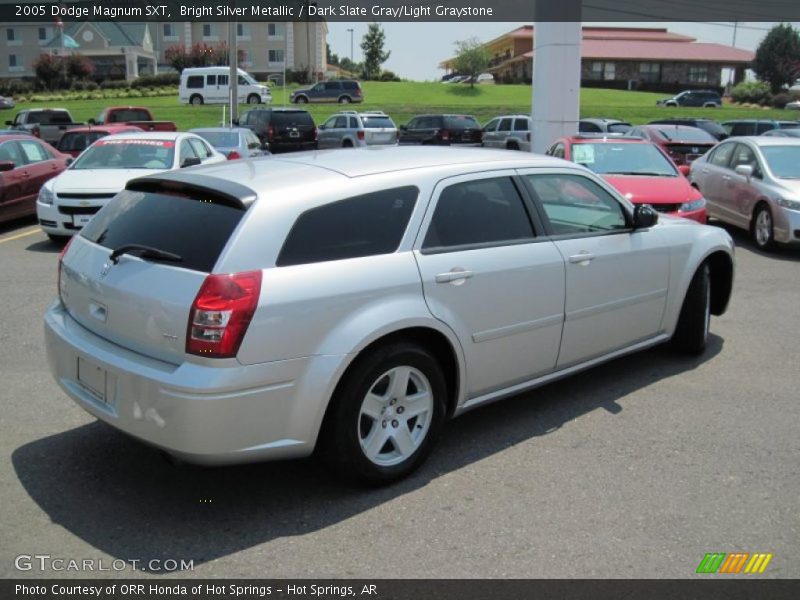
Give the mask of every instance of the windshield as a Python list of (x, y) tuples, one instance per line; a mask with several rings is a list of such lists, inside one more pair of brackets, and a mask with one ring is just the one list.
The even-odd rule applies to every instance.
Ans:
[(65, 152), (75, 151), (80, 152), (97, 140), (108, 135), (105, 131), (93, 131), (84, 133), (65, 133), (59, 142), (58, 147), (59, 150)]
[(787, 146), (762, 146), (761, 151), (765, 158), (769, 168), (776, 177), (783, 179), (800, 179), (800, 146), (796, 145)]
[(70, 168), (74, 170), (101, 169), (171, 169), (173, 165), (175, 142), (167, 140), (141, 140), (121, 139), (111, 140), (101, 139), (96, 142), (83, 153)]
[(661, 176), (676, 176), (677, 172), (673, 166), (656, 147), (650, 144), (632, 143), (604, 143), (584, 143), (572, 145), (572, 160), (586, 167), (599, 174), (619, 174)]
[(207, 140), (210, 144), (216, 148), (228, 148), (237, 147), (239, 144), (239, 134), (235, 132), (223, 131), (215, 131), (211, 132), (195, 131), (195, 133)]

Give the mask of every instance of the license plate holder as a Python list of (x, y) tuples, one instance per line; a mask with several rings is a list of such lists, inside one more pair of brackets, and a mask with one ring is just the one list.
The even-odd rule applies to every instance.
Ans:
[(300, 137), (300, 132), (296, 131), (291, 131), (290, 130), (289, 135), (292, 138), (296, 138)]
[(76, 227), (83, 227), (88, 224), (94, 215), (73, 215), (73, 225)]
[(78, 357), (77, 362), (77, 377), (79, 384), (95, 398), (103, 403), (107, 403), (107, 371), (103, 368), (85, 359)]

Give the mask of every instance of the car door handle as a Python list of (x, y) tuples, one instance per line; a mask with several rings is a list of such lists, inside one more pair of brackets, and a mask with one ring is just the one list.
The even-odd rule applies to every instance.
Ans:
[(729, 181), (731, 178), (731, 177), (727, 175), (723, 175), (722, 179), (725, 181)]
[(467, 279), (473, 277), (473, 273), (474, 272), (456, 268), (446, 273), (442, 273), (435, 276), (435, 281), (438, 283), (454, 283), (458, 284), (462, 283)]
[(571, 256), (568, 259), (570, 263), (575, 264), (587, 264), (592, 261), (595, 257), (594, 255), (584, 252)]
[(710, 171), (707, 168), (703, 168), (702, 171), (702, 173), (706, 174)]

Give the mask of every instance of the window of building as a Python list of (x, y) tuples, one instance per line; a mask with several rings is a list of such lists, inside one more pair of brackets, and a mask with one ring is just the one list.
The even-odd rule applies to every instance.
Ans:
[(12, 28), (7, 28), (6, 30), (6, 34), (7, 42), (13, 42), (17, 41), (17, 39), (16, 30)]
[(38, 27), (38, 40), (40, 44), (43, 44), (50, 40), (53, 36), (53, 31), (52, 27)]
[(661, 82), (661, 67), (660, 63), (640, 63), (639, 70), (639, 74), (640, 80), (647, 82)]
[(282, 63), (284, 60), (284, 51), (281, 49), (270, 49), (268, 52), (268, 62), (273, 63)]
[(591, 79), (598, 80), (615, 80), (615, 63), (611, 62), (598, 62), (592, 62)]
[(250, 24), (246, 23), (237, 23), (237, 38), (247, 40), (251, 40), (251, 28)]
[(689, 82), (694, 83), (708, 83), (708, 67), (702, 66), (694, 66), (689, 68)]
[(167, 39), (178, 40), (178, 34), (176, 25), (172, 23), (163, 23), (163, 37)]
[(280, 23), (267, 23), (267, 33), (268, 37), (273, 38), (278, 38), (283, 37), (284, 33), (284, 24)]
[(216, 25), (207, 23), (203, 25), (203, 37), (209, 39), (215, 40), (217, 38)]

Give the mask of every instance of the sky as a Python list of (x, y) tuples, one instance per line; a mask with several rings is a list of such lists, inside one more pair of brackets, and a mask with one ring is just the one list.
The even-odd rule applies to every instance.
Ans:
[[(524, 24), (520, 23), (432, 23), (428, 22), (406, 23), (389, 22), (382, 25), (386, 38), (386, 48), (391, 50), (390, 58), (384, 63), (383, 68), (393, 71), (402, 78), (423, 81), (440, 79), (445, 72), (437, 67), (440, 61), (453, 56), (454, 42), (476, 36), (482, 43), (491, 40)], [(734, 23), (641, 22), (587, 24), (596, 26), (647, 27), (665, 27), (671, 31), (691, 36), (702, 42), (712, 42), (733, 45)], [(360, 42), (367, 30), (369, 23), (351, 23), (329, 22), (328, 42), (333, 52), (342, 57), (351, 57), (351, 35), (348, 29), (353, 29), (353, 57), (356, 62), (362, 60)], [(767, 32), (775, 23), (746, 23), (740, 22), (736, 28), (736, 48), (754, 50)], [(800, 23), (792, 23), (797, 29)]]

